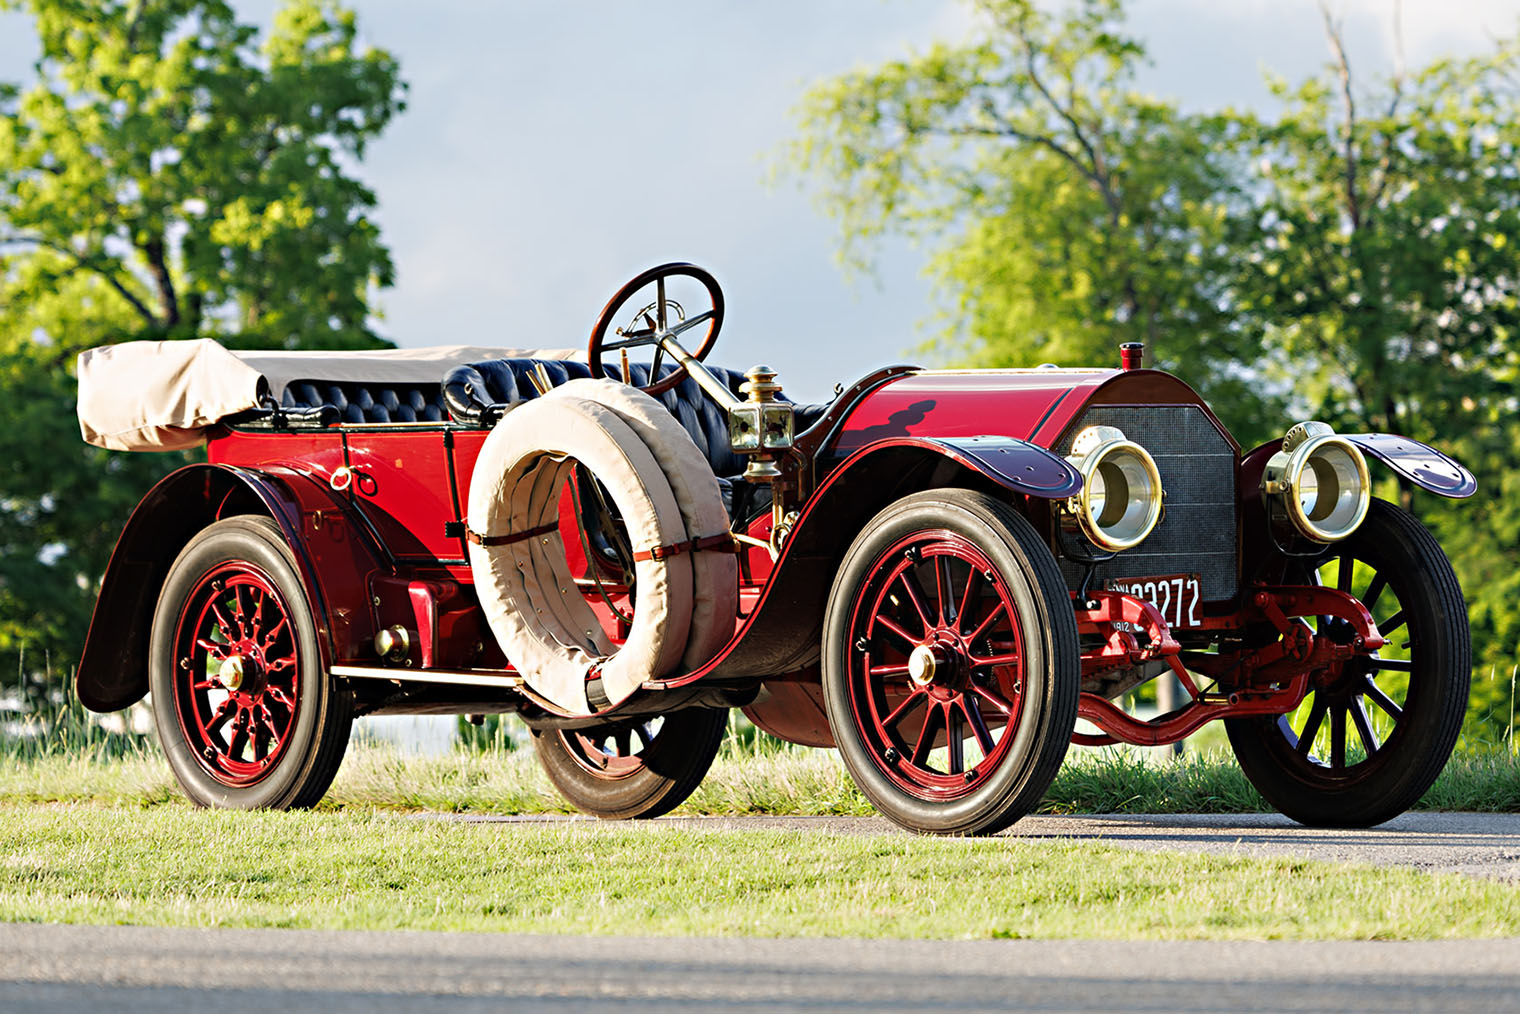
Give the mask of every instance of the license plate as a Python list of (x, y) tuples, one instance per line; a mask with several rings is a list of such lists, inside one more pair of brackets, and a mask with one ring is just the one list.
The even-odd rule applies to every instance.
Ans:
[(1171, 628), (1196, 627), (1200, 621), (1200, 581), (1197, 574), (1172, 574), (1166, 575), (1112, 579), (1105, 582), (1108, 590), (1120, 592), (1153, 603)]

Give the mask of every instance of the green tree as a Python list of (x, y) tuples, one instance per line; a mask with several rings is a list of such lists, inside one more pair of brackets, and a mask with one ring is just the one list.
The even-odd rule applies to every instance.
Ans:
[(74, 413), (73, 359), (80, 349), (122, 340), (214, 337), (233, 347), (298, 348), (372, 347), (383, 343), (373, 330), (374, 294), (392, 282), (393, 266), (373, 218), (376, 197), (352, 173), (368, 145), (403, 107), (404, 88), (393, 56), (359, 44), (354, 14), (334, 3), (297, 0), (281, 9), (266, 39), (216, 0), (0, 0), (0, 8), (25, 11), (35, 25), (41, 47), (32, 83), (0, 85), (0, 404), (5, 415), (0, 453), (11, 466), (0, 486), (0, 649), (7, 657), (1, 677), (65, 671), (78, 651), (98, 580), (120, 527), (149, 482), (186, 459), (183, 455), (114, 455), (81, 445)]
[(1381, 80), (1362, 82), (1354, 75), (1337, 22), (1325, 13), (1332, 60), (1324, 75), (1293, 87), (1278, 79), (1270, 82), (1284, 109), (1278, 118), (1253, 125), (1252, 188), (1258, 203), (1240, 245), (1242, 270), (1231, 286), (1242, 326), (1262, 334), (1272, 362), (1265, 373), (1292, 389), (1296, 411), (1349, 431), (1374, 430), (1406, 434), (1439, 445), (1461, 458), (1480, 478), (1480, 494), (1456, 505), (1404, 489), (1401, 498), (1437, 530), (1458, 568), (1468, 600), (1478, 661), (1472, 713), (1509, 721), (1509, 668), (1520, 661), (1520, 624), (1514, 605), (1520, 593), (1520, 478), (1514, 474), (1520, 427), (1515, 418), (1520, 331), (1520, 38), (1503, 39), (1482, 58), (1444, 60)]
[(986, 366), (1116, 362), (1118, 341), (1144, 341), (1153, 360), (1182, 373), (1213, 397), (1233, 427), (1249, 438), (1276, 424), (1253, 370), (1259, 351), (1228, 311), (1226, 259), (1233, 254), (1231, 222), (1248, 208), (1238, 150), (1241, 125), (1230, 117), (1193, 115), (1133, 89), (1133, 76), (1145, 57), (1142, 43), (1125, 34), (1120, 0), (1083, 0), (1054, 15), (1032, 0), (981, 0), (974, 5), (986, 24), (986, 38), (962, 46), (937, 45), (920, 54), (824, 82), (808, 90), (801, 110), (803, 137), (786, 152), (787, 162), (810, 174), (825, 210), (840, 221), (846, 262), (868, 265), (873, 240), (897, 232), (928, 246), (930, 271), (944, 307), (933, 351)]

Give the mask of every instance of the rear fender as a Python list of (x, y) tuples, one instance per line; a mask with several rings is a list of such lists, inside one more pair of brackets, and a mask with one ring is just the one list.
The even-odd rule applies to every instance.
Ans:
[(807, 503), (774, 566), (774, 575), (730, 652), (712, 669), (702, 673), (716, 678), (766, 676), (797, 672), (817, 662), (825, 607), (838, 565), (851, 543), (875, 514), (902, 497), (932, 488), (969, 488), (1015, 496), (1015, 506), (1024, 509), (1021, 497), (1064, 498), (1081, 489), (1081, 477), (1064, 459), (1025, 441), (1004, 437), (921, 438), (901, 437), (878, 441), (850, 456), (830, 473)]
[(261, 472), (221, 465), (201, 464), (184, 467), (161, 480), (136, 507), (118, 540), (106, 570), (76, 674), (76, 688), (81, 704), (102, 713), (127, 707), (147, 694), (149, 635), (159, 594), (173, 561), (196, 533), (218, 520), (243, 513), (270, 517), (279, 527), (296, 560), (297, 569), (313, 613), (324, 669), (337, 657), (352, 655), (351, 643), (374, 633), (368, 608), (350, 608), (365, 602), (364, 584), (383, 559), (341, 501), (326, 486), (298, 472), (283, 469)]

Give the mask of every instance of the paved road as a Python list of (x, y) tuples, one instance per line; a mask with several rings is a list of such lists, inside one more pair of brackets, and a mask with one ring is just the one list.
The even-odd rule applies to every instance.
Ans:
[[(1407, 866), (1428, 871), (1454, 872), (1520, 882), (1520, 814), (1409, 813), (1377, 828), (1364, 830), (1328, 830), (1305, 828), (1277, 814), (1225, 815), (1149, 815), (1031, 816), (1020, 820), (1005, 836), (1035, 839), (1097, 840), (1109, 845), (1146, 850), (1257, 856), (1283, 856), (1330, 861)], [(882, 818), (800, 817), (715, 817), (711, 818), (666, 818), (640, 826), (656, 832), (662, 827), (777, 828), (851, 834), (904, 834)], [(507, 824), (588, 821), (585, 817), (511, 817), (428, 815), (424, 818)]]
[(1337, 1010), (1484, 1012), (1520, 1010), (1520, 940), (1431, 943), (1130, 943), (1035, 941), (922, 942), (918, 941), (578, 938), (489, 935), (0, 925), (0, 1011), (53, 1012), (203, 1009), (223, 1014), (319, 1009), (328, 1014), (356, 1011), (463, 1011), (509, 1008), (524, 1012), (694, 1011), (713, 1012), (1062, 1010), (1066, 1011)]

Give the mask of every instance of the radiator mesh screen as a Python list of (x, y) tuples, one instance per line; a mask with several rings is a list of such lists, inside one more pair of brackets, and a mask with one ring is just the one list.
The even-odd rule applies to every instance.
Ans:
[[(1164, 517), (1144, 543), (1097, 567), (1095, 586), (1109, 579), (1180, 573), (1198, 573), (1204, 601), (1230, 599), (1237, 593), (1237, 563), (1238, 501), (1235, 489), (1235, 452), (1197, 405), (1161, 406), (1095, 406), (1088, 409), (1055, 450), (1063, 456), (1069, 454), (1071, 440), (1084, 428), (1094, 425), (1115, 426), (1153, 455), (1166, 493)], [(1083, 569), (1063, 559), (1061, 566), (1071, 588), (1078, 587)]]

